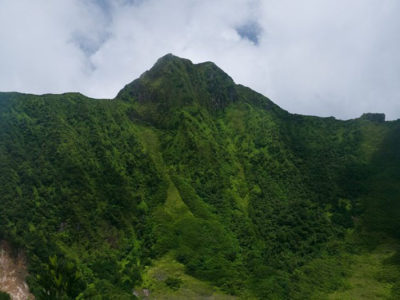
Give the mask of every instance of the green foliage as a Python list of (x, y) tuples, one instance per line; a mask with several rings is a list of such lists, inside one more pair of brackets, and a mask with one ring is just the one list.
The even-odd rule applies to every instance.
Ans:
[(169, 277), (165, 280), (165, 284), (170, 288), (174, 290), (175, 290), (179, 289), (182, 284), (182, 280), (179, 278), (171, 277)]
[(73, 263), (62, 258), (61, 259), (56, 256), (50, 256), (48, 264), (44, 265), (42, 275), (37, 275), (37, 284), (42, 288), (38, 295), (42, 299), (68, 299), (76, 297), (84, 287), (81, 279), (81, 275)]
[[(151, 256), (151, 228), (147, 221), (149, 210), (162, 203), (165, 192), (159, 184), (160, 178), (154, 165), (145, 153), (135, 134), (136, 127), (132, 123), (126, 113), (127, 108), (123, 103), (88, 99), (76, 94), (68, 94), (60, 96), (46, 96), (42, 97), (17, 95), (1, 107), (0, 153), (2, 169), (0, 180), (2, 187), (0, 209), (3, 216), (0, 221), (0, 229), (4, 237), (27, 250), (30, 261), (31, 285), (34, 291), (40, 292), (44, 283), (38, 278), (52, 278), (51, 268), (45, 268), (50, 257), (61, 255), (78, 266), (82, 276), (83, 287), (97, 278), (101, 278), (122, 289), (131, 289), (140, 279), (141, 261), (146, 262)], [(47, 280), (58, 289), (56, 280)]]
[(0, 300), (11, 300), (11, 298), (9, 294), (4, 292), (0, 291)]
[[(272, 299), (294, 299), (315, 298), (343, 287), (350, 273), (346, 270), (351, 263), (347, 255), (352, 250), (343, 240), (354, 227), (379, 231), (397, 238), (400, 231), (399, 182), (400, 154), (399, 121), (385, 123), (380, 115), (367, 115), (360, 119), (346, 121), (289, 114), (261, 95), (234, 83), (230, 77), (211, 63), (195, 64), (169, 55), (158, 61), (152, 69), (124, 88), (114, 100), (95, 100), (76, 94), (34, 96), (14, 93), (0, 94), (0, 235), (26, 250), (29, 261), (29, 284), (36, 297), (92, 299), (131, 299), (134, 288), (141, 285), (146, 266), (163, 257), (171, 257), (184, 265), (186, 273), (218, 287), (227, 293), (249, 298)], [(390, 272), (378, 276), (393, 286), (393, 295), (397, 294), (399, 283), (394, 279), (400, 263), (392, 260)], [(171, 275), (164, 283), (171, 289), (179, 289), (181, 282)]]

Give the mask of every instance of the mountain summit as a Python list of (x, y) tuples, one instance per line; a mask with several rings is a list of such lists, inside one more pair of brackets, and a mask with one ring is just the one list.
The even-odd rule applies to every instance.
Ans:
[(140, 77), (124, 87), (118, 94), (116, 99), (132, 102), (139, 103), (141, 112), (138, 115), (147, 120), (160, 121), (159, 117), (173, 112), (182, 107), (189, 106), (207, 109), (210, 112), (218, 113), (218, 111), (222, 111), (231, 104), (237, 102), (241, 94), (246, 94), (246, 101), (253, 101), (276, 110), (282, 110), (268, 99), (240, 85), (236, 85), (230, 76), (213, 63), (209, 62), (194, 64), (189, 60), (178, 57), (171, 54), (167, 54), (159, 59), (152, 68), (141, 75)]
[(189, 60), (180, 58), (171, 54), (168, 54), (158, 60), (155, 65), (136, 80), (126, 86), (116, 97), (120, 99), (126, 99), (133, 98), (142, 103), (147, 101), (155, 105), (160, 104), (164, 109), (167, 105), (173, 107), (196, 103), (205, 105), (211, 109), (216, 109), (223, 108), (231, 102), (238, 100), (234, 82), (228, 75), (213, 63), (209, 62), (198, 64), (194, 64)]

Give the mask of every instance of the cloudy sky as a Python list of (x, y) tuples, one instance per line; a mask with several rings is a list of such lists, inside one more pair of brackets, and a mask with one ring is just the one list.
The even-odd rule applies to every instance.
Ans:
[(276, 103), (291, 112), (324, 116), (334, 116), (341, 119), (354, 118), (365, 112), (385, 112), (390, 120), (400, 118), (400, 1), (394, 0), (164, 0), (0, 0), (0, 91), (15, 91), (41, 94), (75, 91), (97, 98), (113, 98), (123, 86), (151, 67), (159, 56), (170, 53), (190, 59), (194, 62), (213, 61), (233, 77), (236, 82), (246, 85), (269, 97)]

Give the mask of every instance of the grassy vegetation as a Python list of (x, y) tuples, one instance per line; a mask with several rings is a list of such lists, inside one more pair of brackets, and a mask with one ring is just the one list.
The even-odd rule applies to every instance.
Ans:
[(4, 292), (1, 292), (0, 290), (0, 299), (3, 300), (9, 300), (11, 299), (10, 295)]
[(149, 290), (151, 297), (155, 299), (199, 299), (204, 298), (222, 300), (235, 299), (236, 297), (224, 294), (217, 288), (211, 284), (204, 281), (201, 281), (185, 273), (185, 266), (174, 259), (174, 255), (168, 254), (163, 257), (153, 262), (152, 267), (147, 267), (144, 271), (142, 285), (136, 289), (136, 293), (140, 296), (144, 296), (143, 290)]
[[(159, 60), (153, 68), (124, 88), (114, 100), (93, 100), (77, 94), (35, 96), (12, 93), (0, 94), (0, 235), (28, 253), (30, 277), (28, 281), (32, 291), (38, 299), (131, 299), (148, 289), (151, 295), (168, 299), (209, 297), (227, 299), (235, 297), (253, 299), (322, 299), (328, 297), (396, 297), (400, 291), (398, 254), (392, 253), (398, 245), (400, 210), (399, 204), (400, 122), (383, 122), (381, 117), (365, 116), (360, 119), (346, 121), (289, 114), (261, 95), (245, 87), (236, 85), (230, 77), (211, 63), (197, 65), (170, 55)], [(358, 237), (370, 242), (358, 242)], [(377, 237), (372, 231), (382, 232)]]
[(373, 249), (361, 249), (360, 252), (351, 256), (350, 273), (343, 286), (338, 290), (328, 295), (327, 299), (397, 299), (399, 295), (395, 292), (394, 286), (399, 283), (400, 271), (397, 265), (391, 262), (399, 250), (399, 242), (390, 238), (379, 238), (380, 243)]

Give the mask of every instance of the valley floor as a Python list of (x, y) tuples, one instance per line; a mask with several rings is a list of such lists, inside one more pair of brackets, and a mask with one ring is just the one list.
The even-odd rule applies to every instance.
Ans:
[[(364, 245), (360, 246), (353, 245), (358, 249), (353, 253), (344, 254), (343, 268), (347, 268), (340, 286), (336, 291), (328, 293), (323, 292), (319, 287), (326, 286), (326, 283), (318, 283), (315, 292), (310, 298), (315, 299), (348, 300), (367, 299), (398, 299), (394, 291), (398, 288), (400, 277), (400, 270), (399, 265), (395, 262), (395, 258), (398, 254), (400, 249), (400, 244), (395, 240), (379, 237), (379, 246), (371, 247)], [(167, 255), (160, 259), (154, 262), (154, 264), (146, 270), (144, 277), (144, 281), (141, 287), (136, 289), (135, 293), (141, 299), (236, 299), (236, 297), (225, 295), (216, 288), (207, 283), (194, 278), (185, 274), (183, 265), (175, 261), (171, 255)], [(323, 270), (318, 270), (317, 273), (333, 272), (331, 275), (335, 278), (338, 269), (334, 268), (329, 261), (323, 259), (318, 261)], [(172, 279), (178, 279), (176, 286), (167, 283)], [(330, 280), (329, 276), (320, 276), (321, 280)], [(249, 299), (253, 297), (243, 296), (237, 298)]]
[(396, 281), (399, 277), (400, 273), (398, 266), (392, 264), (391, 262), (399, 249), (399, 244), (392, 240), (388, 239), (383, 243), (371, 251), (364, 250), (359, 254), (352, 256), (351, 274), (345, 282), (344, 287), (328, 295), (327, 298), (332, 300), (363, 299), (395, 299), (395, 297), (392, 290)]

